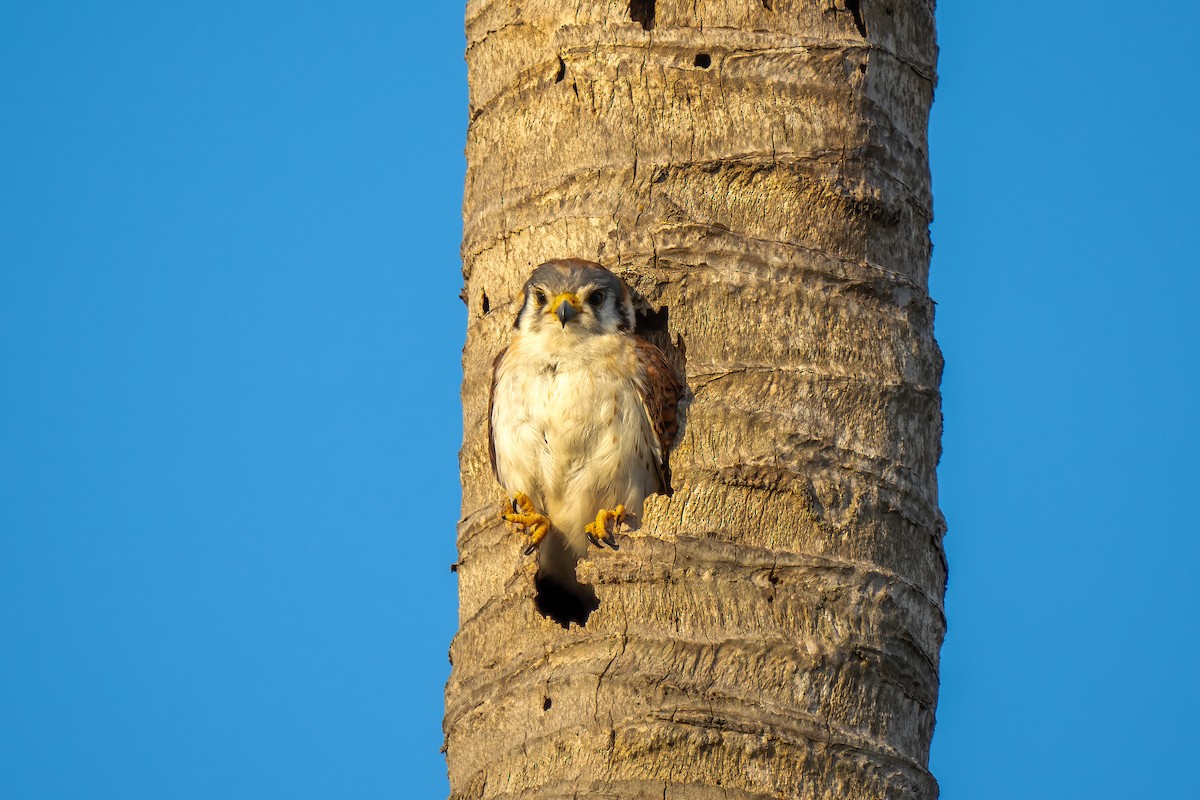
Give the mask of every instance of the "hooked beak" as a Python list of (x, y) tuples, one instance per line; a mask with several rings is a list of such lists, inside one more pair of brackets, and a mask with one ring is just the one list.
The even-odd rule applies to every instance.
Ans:
[(567, 323), (579, 314), (578, 301), (574, 295), (564, 294), (554, 298), (558, 303), (553, 312), (564, 328)]

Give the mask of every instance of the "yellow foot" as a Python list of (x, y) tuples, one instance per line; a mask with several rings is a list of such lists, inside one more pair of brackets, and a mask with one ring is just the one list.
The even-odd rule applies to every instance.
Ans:
[(550, 529), (551, 525), (550, 519), (537, 511), (528, 496), (520, 492), (516, 492), (512, 504), (512, 512), (502, 513), (501, 518), (513, 524), (516, 531), (525, 535), (529, 542), (524, 551), (526, 555), (531, 554), (538, 546)]
[[(585, 531), (593, 545), (600, 546), (603, 541), (612, 548), (617, 549), (615, 534), (624, 520), (626, 511), (623, 504), (618, 504), (614, 510), (601, 509), (597, 514), (595, 521), (585, 526)], [(610, 531), (609, 527), (609, 521), (613, 523)]]

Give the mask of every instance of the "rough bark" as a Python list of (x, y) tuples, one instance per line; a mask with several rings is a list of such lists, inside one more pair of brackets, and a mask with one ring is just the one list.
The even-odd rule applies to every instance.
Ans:
[[(446, 699), (447, 758), (453, 798), (934, 798), (938, 789), (927, 768), (937, 694), (946, 571), (935, 471), (940, 451), (940, 355), (932, 335), (933, 305), (927, 294), (931, 200), (925, 136), (936, 62), (933, 3), (920, 0), (470, 0), (466, 16), (470, 103), (462, 256), (469, 319), (464, 361), (463, 517), (458, 529), (460, 614)], [(674, 496), (650, 499), (641, 529), (623, 538), (618, 552), (594, 550), (578, 569), (601, 603), (585, 624), (564, 628), (537, 610), (531, 560), (496, 517), (503, 494), (488, 469), (485, 414), (491, 359), (507, 340), (516, 309), (512, 299), (533, 265), (558, 257), (592, 258), (619, 272), (644, 299), (642, 325), (668, 351), (690, 388), (685, 427), (672, 458)]]

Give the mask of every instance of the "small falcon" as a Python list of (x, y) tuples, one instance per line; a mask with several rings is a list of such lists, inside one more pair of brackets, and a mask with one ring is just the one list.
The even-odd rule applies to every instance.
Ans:
[(548, 260), (533, 271), (525, 285), (511, 343), (494, 360), (489, 413), (489, 442), (492, 467), (499, 482), (513, 497), (512, 511), (502, 515), (526, 537), (526, 554), (538, 548), (539, 576), (569, 590), (579, 587), (574, 568), (591, 544), (616, 546), (614, 534), (625, 520), (636, 523), (647, 495), (669, 491), (667, 458), (677, 432), (677, 407), (682, 388), (662, 350), (634, 333), (634, 311), (629, 289), (617, 276), (597, 263), (576, 259)]

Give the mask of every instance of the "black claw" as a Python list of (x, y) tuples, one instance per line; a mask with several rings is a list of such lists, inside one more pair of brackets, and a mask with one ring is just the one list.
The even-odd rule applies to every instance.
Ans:
[(604, 538), (604, 542), (611, 548), (615, 550), (619, 549), (613, 533), (606, 531)]
[(511, 503), (512, 513), (517, 514), (522, 512), (517, 502), (516, 498), (512, 498)]
[(587, 537), (592, 544), (597, 547), (601, 547), (601, 541), (596, 538), (590, 531), (586, 531)]
[(537, 543), (532, 543), (527, 546), (523, 552), (527, 556), (532, 554), (538, 547)]

